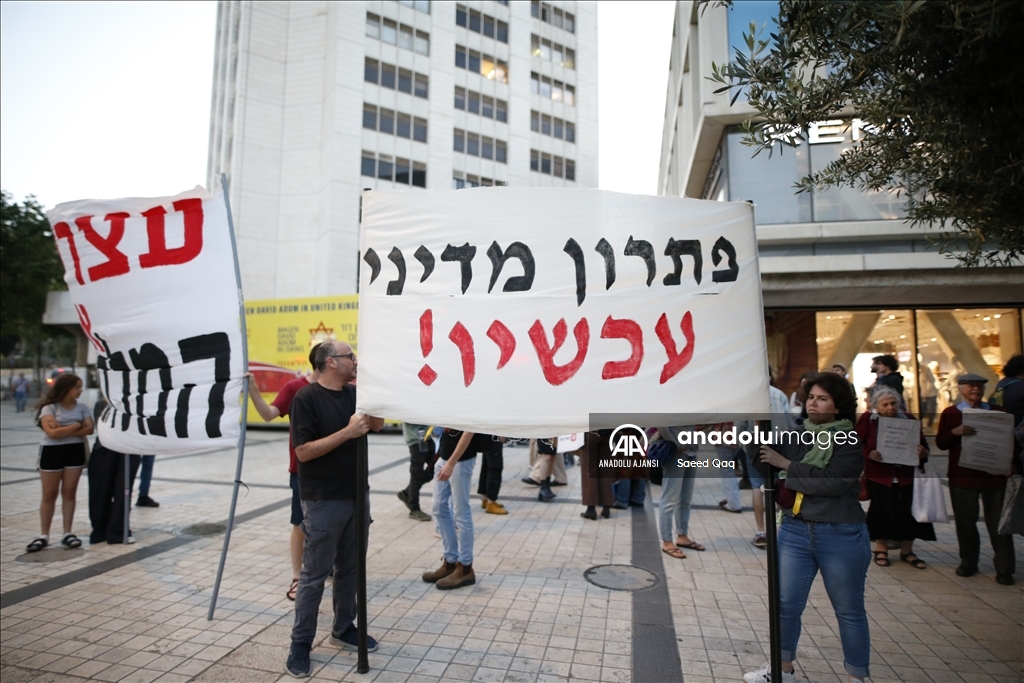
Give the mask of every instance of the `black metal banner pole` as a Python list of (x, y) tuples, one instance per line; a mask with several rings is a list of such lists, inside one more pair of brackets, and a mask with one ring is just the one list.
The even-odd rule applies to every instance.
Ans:
[(357, 673), (364, 674), (369, 671), (367, 644), (366, 572), (367, 528), (367, 512), (366, 507), (368, 492), (367, 436), (363, 436), (357, 442), (357, 481), (361, 485), (357, 486), (356, 505), (356, 516), (358, 557), (357, 572), (358, 577), (357, 594), (358, 654)]
[(765, 523), (767, 542), (769, 624), (770, 634), (770, 662), (771, 680), (782, 681), (781, 656), (781, 633), (777, 535), (775, 489), (774, 484), (779, 470), (770, 464), (763, 488), (764, 492)]

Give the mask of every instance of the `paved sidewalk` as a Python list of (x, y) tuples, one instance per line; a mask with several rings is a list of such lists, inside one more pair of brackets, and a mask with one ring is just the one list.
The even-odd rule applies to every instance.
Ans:
[[(441, 549), (432, 524), (412, 521), (394, 493), (408, 483), (407, 452), (400, 435), (372, 435), (370, 442), (372, 524), (368, 563), (370, 633), (381, 642), (366, 676), (355, 673), (355, 655), (327, 643), (329, 614), (323, 611), (314, 652), (313, 680), (390, 681), (688, 681), (735, 681), (765, 661), (768, 642), (764, 551), (752, 547), (753, 519), (746, 491), (744, 515), (719, 511), (719, 481), (698, 481), (690, 534), (708, 547), (680, 561), (658, 553), (653, 506), (661, 489), (652, 486), (647, 507), (615, 512), (610, 520), (581, 520), (579, 468), (569, 469), (570, 485), (555, 489), (559, 499), (547, 505), (536, 502), (536, 489), (518, 481), (527, 471), (526, 448), (506, 448), (503, 500), (511, 514), (499, 518), (475, 508), (477, 585), (443, 593), (420, 581), (421, 572), (438, 564)], [(0, 674), (3, 683), (27, 681), (292, 681), (284, 672), (292, 615), (285, 593), (290, 579), (286, 432), (254, 429), (249, 434), (238, 515), (214, 621), (205, 619), (224, 535), (189, 536), (190, 525), (226, 521), (235, 466), (234, 450), (157, 459), (151, 494), (162, 506), (131, 511), (137, 544), (87, 546), (81, 552), (49, 548), (25, 563), (24, 546), (38, 531), (39, 482), (34, 467), (40, 433), (27, 414), (16, 414), (7, 402), (0, 407)], [(953, 525), (936, 525), (938, 542), (918, 544), (918, 554), (931, 566), (923, 572), (897, 561), (891, 568), (869, 568), (867, 595), (872, 626), (872, 681), (1020, 681), (1024, 675), (1024, 589), (995, 584), (990, 550), (984, 548), (980, 576), (962, 580), (952, 573), (957, 563)], [(816, 681), (845, 681), (835, 619), (819, 580), (806, 610), (799, 657), (800, 677)], [(636, 565), (659, 573), (655, 587), (635, 593), (602, 589), (583, 578), (586, 569), (603, 564)], [(82, 479), (75, 530), (88, 537), (87, 479)], [(1024, 564), (1024, 543), (1017, 537), (1018, 564)]]

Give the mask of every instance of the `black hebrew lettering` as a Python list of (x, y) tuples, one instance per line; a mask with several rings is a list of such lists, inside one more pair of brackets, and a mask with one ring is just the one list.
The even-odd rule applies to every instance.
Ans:
[[(206, 433), (211, 438), (221, 437), (220, 420), (225, 408), (224, 397), (227, 383), (230, 378), (230, 357), (231, 351), (229, 339), (226, 333), (214, 333), (207, 335), (202, 335), (183, 340), (178, 343), (183, 362), (187, 363), (210, 358), (215, 359), (214, 385), (211, 389), (208, 401), (209, 409), (206, 420)], [(186, 400), (185, 409), (186, 432), (187, 430), (187, 415), (188, 405)], [(179, 396), (179, 415), (181, 412), (181, 401)], [(186, 390), (191, 388), (186, 384)]]
[[(130, 416), (131, 412), (130, 401), (130, 369), (122, 352), (112, 353), (106, 341), (100, 337), (96, 335), (108, 353), (108, 357), (98, 356), (97, 363), (98, 368), (122, 373), (122, 395), (121, 400), (123, 407), (121, 431), (127, 431), (130, 425)], [(113, 399), (109, 392), (109, 380), (105, 371), (104, 375), (106, 395)], [(103, 364), (99, 364), (102, 358)], [(112, 426), (116, 426), (112, 421)]]
[(670, 236), (664, 254), (672, 257), (674, 268), (674, 272), (665, 276), (663, 282), (666, 286), (677, 285), (681, 284), (682, 266), (681, 255), (687, 255), (694, 259), (694, 277), (696, 284), (700, 284), (702, 277), (702, 256), (700, 240), (674, 240)]
[(390, 296), (396, 296), (401, 295), (404, 287), (406, 276), (406, 269), (404, 257), (402, 253), (397, 247), (393, 247), (392, 251), (388, 254), (388, 259), (392, 261), (396, 266), (398, 270), (398, 276), (395, 280), (388, 283), (387, 287), (386, 294)]
[(616, 278), (614, 249), (611, 245), (605, 238), (601, 238), (594, 249), (599, 252), (605, 260), (606, 280), (606, 292), (614, 283)]
[(737, 280), (739, 268), (736, 259), (736, 252), (734, 246), (722, 235), (716, 242), (712, 250), (712, 261), (716, 267), (722, 259), (721, 252), (724, 251), (728, 258), (727, 268), (720, 270), (715, 270), (712, 274), (713, 282), (732, 282)]
[(381, 268), (381, 263), (379, 257), (373, 249), (369, 248), (366, 252), (363, 260), (370, 266), (371, 270), (370, 284), (372, 284), (379, 275)]
[(459, 261), (461, 265), (461, 291), (464, 295), (470, 284), (472, 279), (472, 268), (471, 264), (476, 252), (476, 247), (467, 243), (459, 247), (448, 244), (441, 255), (441, 260), (447, 262)]
[(646, 283), (649, 288), (656, 274), (656, 266), (652, 244), (644, 240), (634, 240), (631, 235), (624, 250), (624, 255), (629, 256), (640, 256), (645, 261), (648, 272)]
[(577, 305), (580, 306), (585, 299), (586, 291), (586, 279), (585, 262), (582, 250), (579, 245), (573, 238), (569, 238), (562, 250), (573, 259), (575, 266), (576, 291), (577, 297)]
[(417, 260), (423, 265), (424, 271), (420, 281), (421, 283), (425, 281), (432, 272), (435, 266), (435, 260), (431, 252), (422, 244), (416, 251), (414, 255)]
[[(107, 353), (96, 358), (105, 395), (113, 401), (110, 378), (112, 372), (121, 373), (121, 395), (118, 408), (111, 404), (99, 418), (115, 429), (125, 432), (131, 429), (133, 415), (138, 433), (167, 437), (166, 422), (170, 395), (174, 388), (170, 361), (165, 351), (151, 343), (144, 343), (137, 349), (129, 349), (127, 353), (129, 363), (124, 352), (112, 352), (107, 341), (96, 335)], [(228, 335), (223, 332), (193, 337), (179, 341), (178, 346), (183, 362), (188, 363), (208, 359), (214, 360), (214, 383), (210, 391), (205, 423), (207, 437), (215, 438), (222, 436), (220, 421), (224, 413), (226, 385), (230, 378), (230, 364), (231, 350)], [(189, 403), (195, 384), (189, 382), (178, 391), (174, 417), (175, 435), (180, 438), (188, 438)], [(160, 383), (160, 390), (156, 415), (145, 416), (145, 397), (149, 390), (149, 371), (157, 370)], [(135, 411), (131, 405), (133, 375), (136, 379)], [(117, 423), (117, 413), (121, 414), (120, 426)]]
[(492, 272), (487, 292), (491, 292), (497, 280), (506, 261), (510, 258), (516, 258), (520, 260), (524, 271), (524, 275), (509, 278), (501, 290), (505, 292), (530, 291), (535, 275), (535, 262), (531, 251), (528, 246), (520, 242), (513, 242), (504, 253), (496, 241), (487, 249), (487, 255), (492, 265)]
[[(138, 392), (136, 404), (136, 410), (139, 432), (145, 434), (147, 425), (150, 434), (157, 436), (167, 436), (165, 421), (168, 397), (172, 388), (170, 363), (165, 353), (156, 345), (149, 343), (143, 343), (138, 352), (134, 349), (129, 349), (129, 355), (135, 368), (139, 370), (138, 377)], [(161, 391), (158, 396), (158, 407), (156, 416), (144, 418), (144, 399), (147, 392), (147, 375), (150, 370), (159, 370), (160, 387)]]

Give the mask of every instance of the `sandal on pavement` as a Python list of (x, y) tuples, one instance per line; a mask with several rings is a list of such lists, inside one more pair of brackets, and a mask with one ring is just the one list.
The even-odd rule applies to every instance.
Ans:
[(78, 548), (82, 546), (82, 542), (76, 535), (72, 534), (67, 534), (62, 538), (61, 544), (67, 548), (72, 549)]
[(687, 556), (678, 547), (674, 547), (670, 549), (662, 548), (662, 552), (674, 558), (679, 559), (683, 559)]
[(685, 544), (677, 542), (675, 545), (680, 548), (690, 549), (702, 552), (706, 550), (704, 546), (692, 540)]
[(875, 564), (881, 567), (887, 567), (891, 566), (891, 562), (888, 557), (888, 551), (872, 551), (873, 556), (873, 560)]
[(32, 553), (40, 551), (45, 548), (48, 544), (48, 540), (44, 538), (40, 537), (35, 539), (26, 546), (27, 552)]
[(906, 554), (901, 553), (899, 558), (903, 561), (918, 569), (926, 569), (927, 565), (924, 561), (917, 557), (915, 553), (911, 552)]
[(294, 601), (296, 600), (297, 590), (299, 579), (293, 578), (291, 582), (290, 587), (287, 592), (286, 596), (289, 600)]

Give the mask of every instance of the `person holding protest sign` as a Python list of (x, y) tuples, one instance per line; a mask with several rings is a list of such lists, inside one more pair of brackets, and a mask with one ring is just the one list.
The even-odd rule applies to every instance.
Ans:
[[(367, 548), (357, 548), (356, 501), (361, 496), (369, 513), (369, 497), (365, 482), (357, 482), (357, 442), (371, 430), (378, 431), (383, 427), (383, 419), (356, 413), (356, 392), (357, 358), (348, 345), (336, 340), (321, 343), (314, 357), (316, 367), (320, 374), (318, 380), (299, 390), (291, 404), (291, 433), (298, 462), (298, 477), (303, 516), (304, 551), (295, 604), (295, 618), (286, 668), (295, 677), (308, 677), (310, 670), (310, 652), (316, 633), (318, 612), (326, 580), (334, 567), (333, 597), (334, 617), (330, 643), (352, 650), (358, 650), (357, 608), (356, 604), (358, 553), (365, 553)], [(367, 635), (367, 650), (377, 650), (377, 641)]]
[[(914, 467), (905, 465), (883, 462), (883, 455), (877, 450), (880, 418), (915, 419), (899, 408), (900, 395), (889, 386), (879, 386), (871, 395), (871, 411), (863, 414), (857, 422), (856, 429), (863, 448), (865, 476), (871, 501), (867, 515), (867, 523), (870, 537), (875, 542), (874, 563), (882, 567), (890, 566), (886, 541), (891, 540), (900, 542), (900, 559), (918, 569), (926, 569), (926, 564), (913, 553), (914, 538), (936, 541), (933, 525), (917, 523), (911, 512), (914, 487)], [(922, 466), (927, 461), (929, 452), (927, 441), (922, 432), (917, 449), (917, 456)]]
[(37, 423), (44, 432), (37, 466), (42, 484), (42, 500), (40, 506), (41, 534), (26, 547), (27, 552), (37, 552), (49, 545), (49, 534), (58, 494), (62, 497), (63, 535), (61, 544), (69, 549), (81, 547), (82, 542), (72, 531), (78, 483), (87, 460), (86, 437), (93, 433), (94, 423), (88, 407), (78, 401), (83, 389), (83, 381), (71, 372), (59, 376), (37, 407), (36, 416)]
[[(780, 591), (781, 654), (784, 683), (795, 681), (793, 662), (801, 632), (801, 619), (814, 578), (820, 571), (838, 621), (845, 668), (853, 682), (869, 677), (870, 637), (864, 599), (866, 574), (870, 561), (870, 543), (864, 512), (858, 499), (860, 474), (863, 469), (863, 457), (853, 425), (857, 400), (846, 380), (829, 371), (809, 378), (805, 406), (808, 417), (796, 433), (800, 438), (760, 449), (761, 461), (781, 470), (777, 501), (784, 509), (784, 518), (778, 535)], [(770, 683), (770, 663), (761, 669), (744, 675), (746, 683)]]
[(490, 449), (491, 435), (445, 429), (441, 438), (439, 457), (435, 467), (434, 515), (443, 545), (442, 565), (436, 570), (425, 572), (422, 576), (423, 581), (435, 584), (439, 590), (449, 590), (476, 583), (473, 568), (474, 529), (470, 501), (470, 490), (476, 455)]
[[(249, 394), (256, 410), (264, 421), (270, 422), (278, 417), (288, 416), (295, 396), (299, 390), (310, 384), (318, 381), (319, 375), (315, 360), (315, 356), (321, 344), (316, 344), (311, 348), (308, 358), (313, 371), (308, 378), (300, 376), (288, 381), (280, 390), (272, 403), (268, 405), (263, 398), (253, 374), (249, 373)], [(289, 432), (289, 476), (292, 493), (291, 515), (290, 556), (293, 572), (292, 580), (285, 596), (290, 600), (295, 601), (302, 564), (304, 536), (301, 526), (303, 518), (298, 481), (298, 462), (291, 433)]]
[[(1001, 407), (982, 401), (987, 378), (973, 373), (959, 375), (957, 382), (962, 401), (958, 404), (949, 406), (940, 414), (936, 444), (939, 449), (949, 450), (948, 473), (950, 498), (953, 509), (961, 563), (955, 572), (958, 576), (969, 577), (977, 574), (980, 549), (980, 538), (977, 528), (979, 497), (994, 554), (993, 560), (997, 582), (1004, 585), (1014, 585), (1015, 553), (1012, 535), (998, 533), (998, 524), (1004, 502), (1007, 474), (995, 474), (960, 465), (963, 437), (977, 434), (974, 427), (963, 423), (963, 410), (989, 410), (1006, 411)], [(1019, 454), (1020, 449), (1018, 444), (1014, 450), (1011, 468), (1013, 472), (1020, 472)]]

